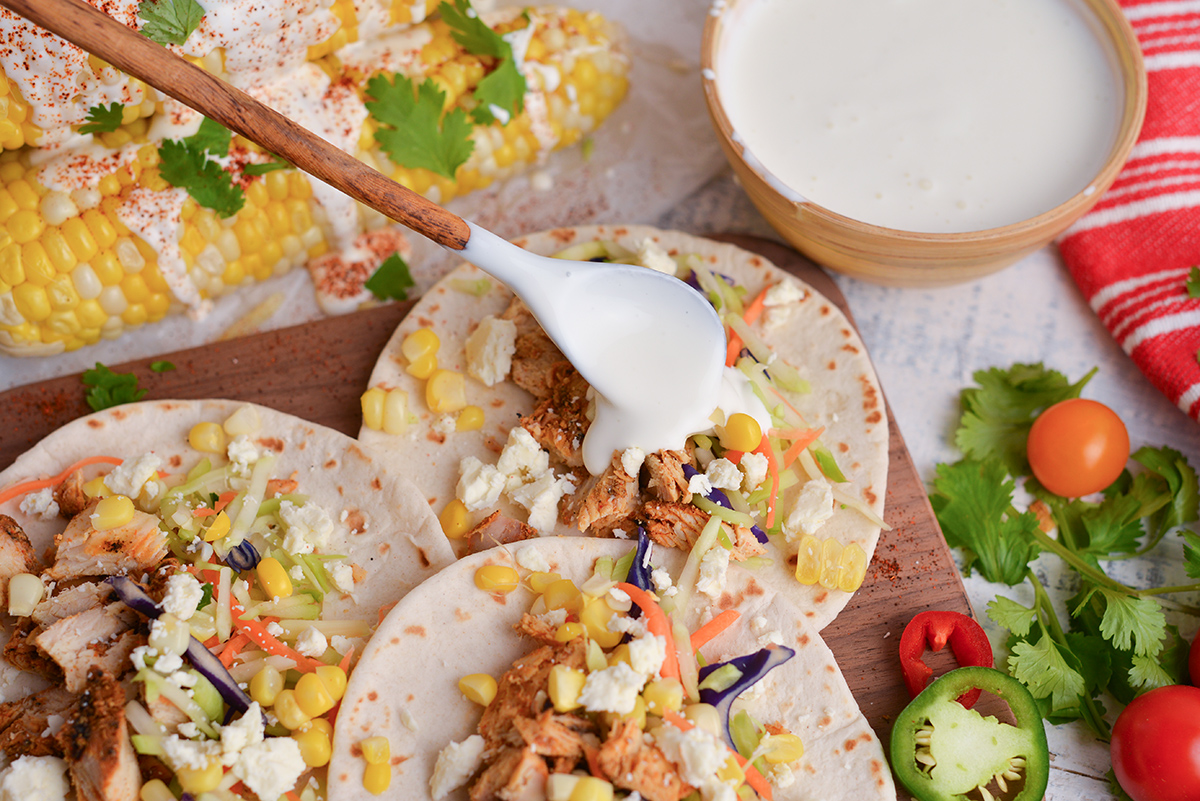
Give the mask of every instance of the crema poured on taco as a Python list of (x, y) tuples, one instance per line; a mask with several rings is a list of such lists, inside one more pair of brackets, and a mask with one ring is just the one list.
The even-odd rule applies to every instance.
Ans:
[(631, 539), (644, 530), (659, 545), (701, 552), (706, 580), (700, 589), (716, 600), (729, 562), (739, 562), (788, 596), (819, 629), (832, 620), (861, 582), (881, 530), (887, 468), (887, 419), (877, 381), (861, 341), (843, 313), (806, 284), (755, 255), (726, 244), (638, 226), (549, 230), (516, 242), (537, 254), (637, 264), (671, 274), (708, 296), (727, 327), (728, 340), (722, 397), (707, 427), (672, 449), (648, 453), (636, 448), (613, 452), (605, 470), (594, 476), (583, 465), (582, 444), (591, 422), (594, 396), (585, 379), (547, 337), (529, 311), (502, 286), (467, 264), (438, 283), (406, 317), (379, 360), (364, 398), (363, 441), (402, 456), (407, 476), (420, 487), (462, 553), (549, 534)]

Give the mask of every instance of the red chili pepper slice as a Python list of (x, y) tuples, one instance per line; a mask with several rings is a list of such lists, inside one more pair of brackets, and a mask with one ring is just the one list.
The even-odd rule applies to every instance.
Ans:
[[(995, 665), (991, 645), (984, 631), (973, 618), (955, 611), (925, 611), (914, 616), (905, 629), (900, 639), (899, 654), (905, 682), (910, 696), (914, 698), (928, 685), (933, 675), (932, 669), (924, 663), (922, 658), (927, 646), (934, 651), (940, 651), (948, 642), (960, 667), (978, 666), (991, 668)], [(971, 708), (980, 696), (981, 690), (975, 688), (958, 699), (965, 708)]]

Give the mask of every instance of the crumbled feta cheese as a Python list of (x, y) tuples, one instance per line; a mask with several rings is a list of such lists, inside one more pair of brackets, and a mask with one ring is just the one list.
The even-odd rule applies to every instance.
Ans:
[(701, 561), (699, 578), (696, 583), (696, 589), (704, 594), (714, 601), (718, 600), (724, 589), (726, 577), (731, 552), (718, 544), (707, 551)]
[(328, 548), (334, 532), (334, 523), (328, 513), (317, 503), (307, 502), (298, 507), (290, 501), (281, 501), (279, 516), (285, 526), (285, 534), (282, 545), (285, 550), (293, 554), (304, 554), (311, 553), (315, 550)]
[(551, 566), (539, 548), (533, 545), (527, 545), (518, 549), (516, 553), (516, 561), (522, 567), (533, 572), (549, 572)]
[(142, 670), (146, 668), (146, 656), (156, 656), (157, 651), (147, 646), (143, 645), (134, 648), (130, 654), (130, 660), (136, 670)]
[(162, 460), (152, 453), (148, 453), (135, 460), (126, 459), (103, 478), (105, 485), (111, 493), (124, 495), (132, 499), (137, 497), (145, 483), (156, 475), (162, 464)]
[(510, 431), (507, 441), (499, 457), (496, 468), (506, 479), (506, 488), (510, 491), (521, 485), (538, 479), (549, 470), (549, 455), (523, 426), (514, 426)]
[(627, 633), (635, 637), (644, 635), (647, 630), (644, 620), (639, 618), (633, 618), (621, 615), (614, 615), (609, 620), (607, 625), (608, 631)]
[(637, 477), (644, 462), (646, 455), (643, 449), (633, 446), (623, 451), (621, 457), (622, 470), (630, 477)]
[(247, 435), (242, 434), (232, 438), (227, 447), (227, 454), (235, 473), (241, 475), (248, 475), (251, 467), (260, 457), (260, 451)]
[(227, 766), (232, 766), (237, 760), (240, 753), (247, 747), (263, 742), (265, 736), (261, 708), (257, 702), (252, 702), (243, 716), (220, 728), (220, 740), (222, 763)]
[(294, 565), (289, 569), (288, 574), (293, 581), (304, 581), (306, 577), (303, 568), (299, 565)]
[(555, 478), (553, 473), (549, 470), (541, 477), (510, 492), (509, 497), (529, 511), (528, 524), (542, 534), (547, 534), (556, 527), (558, 520), (558, 508), (560, 500), (569, 488), (573, 489), (573, 485), (565, 478)]
[(505, 486), (505, 476), (499, 472), (495, 466), (485, 464), (473, 456), (465, 456), (460, 463), (460, 477), (456, 489), (456, 497), (461, 500), (469, 511), (475, 511), (494, 505), (499, 499), (501, 493)]
[(832, 488), (826, 480), (819, 478), (806, 482), (796, 497), (792, 507), (784, 519), (782, 529), (788, 542), (794, 541), (799, 535), (814, 535), (834, 514)]
[(230, 771), (245, 784), (260, 799), (275, 799), (293, 789), (297, 780), (308, 768), (302, 756), (298, 742), (291, 737), (272, 737), (244, 748)]
[(766, 480), (768, 469), (768, 459), (764, 454), (754, 453), (745, 453), (739, 463), (745, 477), (743, 485), (748, 492), (756, 489)]
[(467, 338), (464, 345), (467, 373), (489, 387), (505, 380), (511, 370), (517, 334), (516, 326), (513, 321), (500, 319), (488, 314)]
[(704, 790), (711, 790), (721, 783), (715, 775), (724, 766), (730, 755), (730, 751), (719, 737), (697, 726), (685, 732), (673, 726), (665, 725), (656, 730), (655, 743), (667, 758), (681, 769), (679, 774), (687, 783)]
[(315, 658), (322, 656), (329, 645), (327, 639), (316, 627), (310, 626), (297, 638), (296, 645), (296, 650), (303, 655)]
[(430, 781), (430, 791), (433, 801), (438, 801), (466, 784), (469, 780), (482, 765), (485, 742), (481, 735), (475, 734), (460, 742), (452, 742), (439, 752)]
[(760, 635), (766, 631), (769, 624), (769, 622), (765, 616), (758, 615), (752, 618), (750, 624), (751, 632), (756, 635)]
[(190, 671), (181, 669), (176, 671), (167, 677), (170, 682), (183, 689), (187, 689), (195, 687), (199, 680), (198, 674)]
[(672, 276), (676, 276), (677, 265), (674, 259), (663, 249), (653, 242), (651, 238), (647, 237), (640, 243), (637, 255), (637, 262), (642, 266)]
[(735, 490), (739, 489), (743, 480), (743, 476), (737, 465), (725, 458), (718, 458), (710, 462), (705, 471), (705, 476), (713, 487), (722, 489)]
[(177, 654), (167, 652), (158, 656), (153, 666), (155, 671), (165, 676), (168, 676), (180, 670), (183, 666), (182, 658)]
[(20, 511), (24, 514), (45, 521), (51, 521), (59, 515), (60, 507), (54, 497), (54, 487), (46, 487), (39, 491), (27, 494), (22, 500), (19, 506)]
[(589, 673), (578, 699), (579, 703), (589, 712), (613, 712), (619, 714), (627, 714), (634, 709), (638, 695), (645, 683), (646, 678), (624, 662), (617, 662), (614, 666)]
[(567, 621), (567, 613), (566, 609), (561, 608), (559, 609), (551, 610), (537, 616), (537, 618), (551, 627), (556, 629)]
[(656, 568), (651, 571), (651, 579), (658, 594), (663, 595), (666, 590), (673, 588), (673, 582), (669, 572), (664, 569)]
[(785, 278), (769, 288), (764, 296), (763, 303), (766, 307), (789, 305), (797, 303), (805, 299), (807, 293), (795, 282)]
[(607, 592), (607, 597), (606, 602), (612, 610), (624, 612), (629, 610), (632, 606), (632, 602), (628, 593), (613, 585)]
[(272, 636), (278, 638), (282, 637), (285, 633), (285, 629), (276, 621), (269, 621), (266, 625), (267, 632)]
[(356, 651), (360, 652), (365, 641), (361, 638), (353, 638), (340, 635), (333, 635), (330, 639), (330, 646), (338, 653), (342, 655), (349, 653), (352, 648)]
[(634, 639), (628, 643), (630, 663), (634, 671), (648, 678), (653, 678), (660, 670), (665, 660), (667, 644), (665, 638), (658, 636), (648, 634)]
[(353, 574), (353, 567), (349, 562), (343, 561), (331, 564), (326, 563), (326, 571), (335, 588), (344, 593), (352, 595), (355, 589), (355, 584)]
[(66, 777), (67, 763), (58, 757), (48, 756), (21, 756), (0, 774), (0, 801), (65, 801), (68, 795), (69, 785)]
[(176, 771), (182, 768), (189, 768), (195, 770), (203, 770), (209, 763), (210, 759), (218, 757), (220, 753), (220, 745), (216, 741), (206, 740), (194, 741), (180, 738), (176, 735), (171, 735), (163, 739), (162, 743), (164, 755), (169, 766)]
[(781, 763), (774, 766), (771, 771), (769, 777), (771, 783), (776, 787), (781, 789), (789, 787), (795, 782), (794, 772), (788, 764)]
[(456, 420), (454, 416), (449, 414), (445, 414), (437, 418), (432, 425), (434, 432), (444, 436), (448, 436), (456, 430)]
[(190, 619), (195, 612), (204, 595), (203, 587), (192, 575), (182, 572), (171, 574), (167, 581), (167, 589), (162, 601), (163, 611), (173, 615), (181, 621)]
[(688, 488), (689, 493), (703, 496), (707, 496), (711, 491), (713, 487), (711, 482), (705, 474), (697, 473), (690, 478)]
[(187, 721), (178, 725), (177, 730), (178, 734), (189, 739), (195, 739), (199, 737), (201, 733), (197, 724), (191, 721)]

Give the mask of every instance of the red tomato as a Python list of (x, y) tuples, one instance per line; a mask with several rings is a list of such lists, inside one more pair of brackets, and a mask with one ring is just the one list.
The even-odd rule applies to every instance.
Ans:
[(1200, 687), (1200, 633), (1198, 633), (1193, 641), (1189, 651), (1189, 674), (1193, 685)]
[(1033, 423), (1027, 442), (1027, 454), (1034, 475), (1041, 484), (1055, 494), (1073, 498), (1102, 490), (1116, 480), (1124, 468), (1129, 456), (1129, 437), (1123, 422), (1110, 408), (1095, 401), (1075, 398), (1064, 401), (1047, 408)]
[(1122, 712), (1114, 725), (1110, 749), (1113, 768), (1121, 787), (1136, 801), (1200, 801), (1200, 688), (1176, 685), (1155, 689), (1133, 700)]

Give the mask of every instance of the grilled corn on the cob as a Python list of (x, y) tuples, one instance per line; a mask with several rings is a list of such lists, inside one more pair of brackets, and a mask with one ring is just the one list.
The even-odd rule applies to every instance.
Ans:
[[(208, 0), (203, 19), (182, 45), (171, 45), (171, 49), (243, 89), (294, 68), (305, 61), (322, 58), (362, 36), (376, 36), (404, 25), (421, 22), (434, 11), (441, 0), (336, 0), (331, 4), (313, 0)], [(26, 145), (40, 147), (65, 142), (86, 122), (91, 108), (120, 103), (124, 124), (149, 116), (161, 105), (160, 93), (9, 11), (0, 10), (0, 149), (14, 150)], [(129, 27), (145, 30), (138, 11), (141, 0), (87, 0)]]
[[(72, 350), (183, 309), (196, 308), (247, 281), (260, 280), (306, 264), (313, 268), (320, 300), (329, 310), (344, 310), (369, 297), (360, 284), (399, 242), (381, 235), (387, 219), (291, 168), (255, 175), (244, 166), (272, 158), (236, 136), (223, 167), (244, 192), (244, 207), (225, 218), (162, 178), (158, 135), (171, 116), (187, 116), (180, 108), (110, 135), (112, 147), (92, 146), (47, 160), (31, 149), (0, 154), (0, 351), (15, 355), (40, 355)], [(542, 8), (528, 13), (533, 30), (523, 57), (529, 87), (522, 111), (505, 124), (476, 125), (470, 134), (475, 150), (452, 178), (393, 163), (374, 141), (376, 126), (362, 105), (362, 83), (370, 71), (402, 69), (417, 80), (431, 79), (446, 91), (445, 107), (470, 105), (472, 90), (491, 65), (455, 44), (444, 22), (424, 23), (371, 46), (348, 48), (343, 57), (306, 65), (282, 83), (291, 96), (266, 95), (279, 109), (413, 189), (441, 202), (515, 173), (551, 149), (575, 143), (610, 113), (625, 93), (627, 63), (610, 24), (597, 14)], [(514, 14), (500, 14), (498, 30), (523, 25)], [(175, 138), (194, 133), (198, 117), (188, 129), (173, 131)]]

